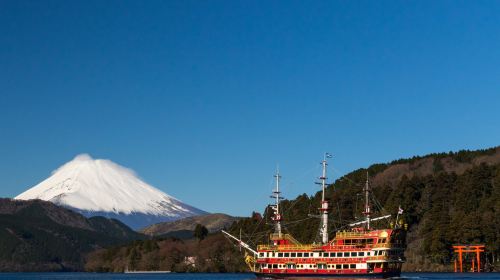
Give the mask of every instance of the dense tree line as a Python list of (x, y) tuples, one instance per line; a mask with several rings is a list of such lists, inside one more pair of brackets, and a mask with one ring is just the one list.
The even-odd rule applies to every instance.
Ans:
[(88, 255), (86, 265), (86, 270), (96, 272), (122, 272), (128, 269), (130, 271), (160, 271), (183, 272), (242, 272), (247, 270), (240, 251), (220, 233), (206, 235), (202, 233), (203, 239), (196, 238), (185, 240), (172, 237), (166, 238), (143, 240), (136, 241), (126, 246), (121, 246), (98, 250)]
[[(402, 217), (409, 228), (406, 270), (449, 270), (454, 257), (451, 248), (452, 244), (485, 244), (487, 249), (487, 262), (491, 264), (498, 263), (500, 252), (500, 164), (474, 164), (474, 159), (480, 156), (495, 154), (496, 148), (476, 151), (462, 151), (455, 153), (444, 153), (398, 160), (388, 164), (376, 164), (367, 169), (360, 169), (344, 176), (328, 187), (326, 196), (331, 202), (331, 213), (330, 232), (344, 229), (346, 224), (361, 217), (362, 207), (361, 196), (367, 173), (374, 176), (394, 164), (413, 163), (423, 159), (433, 159), (432, 170), (427, 176), (405, 175), (397, 182), (381, 182), (373, 191), (377, 203), (381, 206), (379, 214), (396, 213), (400, 205), (404, 210)], [(304, 194), (292, 200), (284, 200), (282, 205), (285, 227), (294, 237), (304, 243), (319, 241), (318, 236), (319, 219), (310, 216), (318, 213), (317, 209), (320, 202), (320, 192), (312, 196)], [(241, 229), (244, 238), (254, 245), (267, 242), (272, 228), (269, 209), (265, 209), (261, 218), (257, 213), (253, 213), (251, 218), (245, 219), (233, 224), (230, 230), (234, 234), (238, 234)], [(445, 159), (457, 164), (468, 163), (470, 168), (458, 173), (445, 171), (441, 162)]]

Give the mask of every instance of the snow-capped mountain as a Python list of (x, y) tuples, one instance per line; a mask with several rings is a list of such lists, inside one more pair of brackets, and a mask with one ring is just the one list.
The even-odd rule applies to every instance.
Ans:
[(133, 228), (138, 229), (154, 223), (169, 221), (191, 216), (206, 214), (206, 212), (188, 205), (144, 182), (130, 169), (121, 166), (109, 160), (92, 158), (85, 153), (76, 157), (53, 172), (51, 176), (37, 185), (22, 193), (14, 198), (19, 200), (39, 199), (52, 202), (79, 212), (87, 216), (104, 216), (118, 219)]

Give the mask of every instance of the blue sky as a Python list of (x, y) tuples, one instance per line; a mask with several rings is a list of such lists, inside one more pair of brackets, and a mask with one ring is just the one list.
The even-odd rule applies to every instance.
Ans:
[(211, 212), (223, 212), (235, 215), (248, 215), (254, 210), (261, 211), (269, 201), (273, 174), (278, 163), (283, 176), (284, 196), (292, 198), (301, 193), (313, 194), (318, 188), (313, 183), (320, 170), (319, 162), (326, 151), (335, 155), (329, 169), (332, 178), (369, 164), (434, 152), (492, 147), (500, 144), (499, 115), (500, 95), (500, 2), (488, 1), (130, 1), (19, 1), (0, 1), (0, 197), (12, 197), (49, 176), (51, 171), (80, 153), (87, 153), (97, 158), (107, 158), (135, 170), (145, 181), (190, 204)]

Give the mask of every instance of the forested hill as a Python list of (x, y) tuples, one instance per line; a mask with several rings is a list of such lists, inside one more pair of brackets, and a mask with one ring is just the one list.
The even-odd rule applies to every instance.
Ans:
[(144, 238), (141, 234), (135, 232), (119, 221), (100, 217), (95, 217), (88, 219), (81, 215), (72, 211), (41, 200), (21, 201), (9, 199), (0, 199), (0, 271), (80, 271), (84, 269), (84, 255), (93, 250), (107, 246), (128, 242), (132, 240)]
[[(332, 205), (330, 232), (340, 229), (347, 223), (361, 216), (362, 200), (360, 194), (365, 183), (367, 171), (370, 176), (375, 197), (386, 213), (396, 213), (399, 205), (404, 209), (403, 219), (409, 224), (408, 247), (405, 254), (408, 260), (404, 267), (405, 270), (437, 270), (450, 269), (452, 260), (451, 245), (459, 243), (485, 243), (487, 247), (487, 256), (489, 263), (499, 259), (500, 251), (500, 147), (483, 150), (442, 153), (397, 160), (386, 164), (375, 164), (367, 168), (354, 171), (336, 180), (327, 190), (327, 196)], [(304, 194), (292, 200), (285, 200), (282, 206), (286, 229), (302, 242), (311, 242), (317, 239), (317, 231), (320, 219), (312, 218), (308, 214), (317, 214), (320, 196), (319, 192), (312, 196)], [(251, 218), (242, 220), (232, 226), (231, 230), (236, 234), (241, 227), (253, 244), (264, 242), (267, 237), (265, 231), (270, 230), (269, 219), (266, 210), (262, 220), (259, 214), (254, 213)]]

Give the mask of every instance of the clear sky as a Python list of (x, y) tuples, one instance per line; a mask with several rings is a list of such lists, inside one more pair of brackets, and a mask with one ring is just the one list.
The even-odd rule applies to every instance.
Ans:
[(13, 197), (49, 176), (51, 171), (80, 153), (87, 153), (97, 158), (106, 158), (133, 169), (147, 182), (193, 206), (212, 212), (223, 212), (234, 215), (248, 215), (254, 210), (262, 211), (269, 199), (275, 167), (278, 163), (283, 176), (284, 196), (290, 198), (302, 193), (313, 194), (318, 188), (313, 183), (320, 170), (319, 163), (325, 151), (334, 154), (329, 170), (333, 178), (355, 169), (404, 157), (454, 150), (486, 148), (500, 144), (500, 1), (145, 1), (4, 1), (0, 3), (0, 197)]

